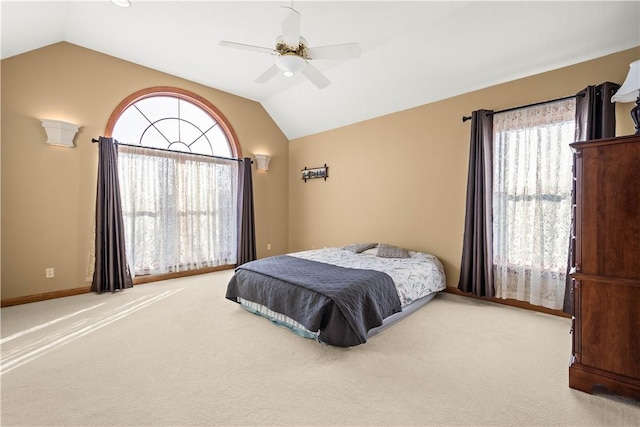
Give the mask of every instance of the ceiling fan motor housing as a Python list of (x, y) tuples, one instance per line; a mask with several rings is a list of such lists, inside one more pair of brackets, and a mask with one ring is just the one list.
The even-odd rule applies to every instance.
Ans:
[(294, 54), (299, 56), (307, 60), (307, 41), (303, 37), (299, 37), (300, 41), (298, 45), (294, 47), (287, 44), (282, 40), (282, 35), (276, 41), (275, 50), (279, 55)]

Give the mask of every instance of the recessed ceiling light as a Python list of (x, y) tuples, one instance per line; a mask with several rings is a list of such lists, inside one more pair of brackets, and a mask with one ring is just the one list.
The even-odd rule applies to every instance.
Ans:
[(120, 7), (126, 8), (130, 6), (131, 4), (129, 0), (110, 0), (112, 3)]

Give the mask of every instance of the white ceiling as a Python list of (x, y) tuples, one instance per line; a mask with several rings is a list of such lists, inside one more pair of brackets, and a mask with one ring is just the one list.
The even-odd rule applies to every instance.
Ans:
[(640, 45), (640, 1), (548, 1), (534, 2), (512, 1), (293, 1), (293, 7), (301, 13), (301, 32), (311, 47), (359, 41), (363, 54), (357, 59), (313, 62), (332, 82), (326, 89), (318, 89), (302, 76), (290, 78), (278, 75), (266, 85), (252, 82), (276, 60), (273, 56), (218, 46), (218, 41), (225, 40), (272, 48), (280, 31), (279, 6), (291, 6), (291, 1), (157, 1), (133, 0), (130, 8), (119, 8), (107, 0), (46, 2), (1, 0), (1, 57), (6, 58), (62, 40), (260, 102), (289, 140), (432, 102), (499, 83), (573, 64)]

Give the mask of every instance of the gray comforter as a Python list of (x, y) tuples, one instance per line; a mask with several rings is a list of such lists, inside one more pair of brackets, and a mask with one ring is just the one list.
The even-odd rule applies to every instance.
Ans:
[(401, 305), (393, 280), (385, 273), (377, 271), (346, 268), (284, 255), (280, 255), (250, 262), (239, 266), (228, 284), (226, 298), (236, 302), (238, 297), (261, 304), (274, 311), (284, 314), (300, 323), (311, 331), (320, 331), (319, 339), (329, 344), (339, 346), (353, 346), (366, 342), (368, 330), (381, 325), (384, 318), (401, 311)]

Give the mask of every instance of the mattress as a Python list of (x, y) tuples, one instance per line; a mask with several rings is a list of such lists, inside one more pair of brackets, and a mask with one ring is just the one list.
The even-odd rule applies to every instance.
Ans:
[[(310, 261), (332, 265), (348, 269), (357, 269), (374, 271), (384, 273), (391, 278), (400, 303), (401, 311), (378, 321), (365, 330), (367, 337), (375, 335), (413, 312), (428, 302), (439, 292), (445, 289), (446, 283), (443, 267), (437, 257), (426, 253), (409, 251), (407, 258), (385, 258), (376, 255), (376, 248), (358, 254), (342, 248), (325, 248), (323, 249), (292, 253), (287, 255)], [(296, 320), (271, 307), (267, 307), (261, 300), (254, 301), (244, 295), (237, 295), (236, 301), (246, 310), (269, 319), (276, 324), (287, 328), (301, 336), (322, 342), (320, 330), (311, 330)], [(359, 341), (366, 342), (366, 338)], [(354, 343), (348, 345), (358, 345)]]

